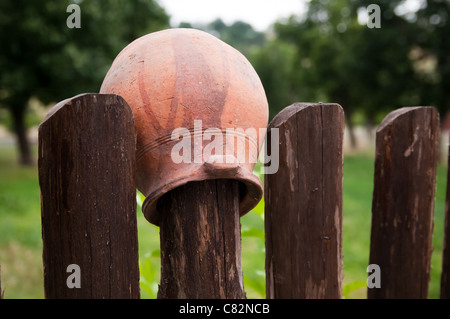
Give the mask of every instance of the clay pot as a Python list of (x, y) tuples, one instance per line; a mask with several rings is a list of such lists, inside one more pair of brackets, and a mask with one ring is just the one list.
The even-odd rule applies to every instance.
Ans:
[[(159, 225), (159, 214), (156, 203), (161, 196), (174, 188), (192, 181), (211, 179), (235, 179), (241, 181), (244, 187), (240, 201), (241, 216), (250, 210), (261, 200), (262, 188), (260, 180), (252, 173), (263, 139), (265, 130), (268, 120), (268, 105), (264, 90), (258, 75), (245, 57), (232, 47), (208, 33), (193, 29), (170, 29), (145, 35), (128, 45), (115, 59), (102, 84), (100, 93), (112, 93), (120, 95), (128, 102), (134, 114), (137, 133), (137, 187), (146, 197), (143, 207), (144, 216), (152, 223)], [(173, 152), (180, 149), (181, 141), (190, 142), (190, 155), (186, 150)], [(225, 149), (222, 153), (212, 146), (213, 141)], [(222, 141), (218, 138), (212, 132), (224, 134)], [(225, 136), (234, 137), (234, 146)], [(185, 160), (178, 164), (181, 155)], [(180, 155), (174, 161), (173, 154)]]

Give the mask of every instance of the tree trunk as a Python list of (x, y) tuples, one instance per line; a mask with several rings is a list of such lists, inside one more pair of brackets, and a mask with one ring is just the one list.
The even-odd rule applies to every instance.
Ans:
[(22, 165), (34, 165), (35, 163), (32, 156), (29, 142), (27, 138), (27, 133), (25, 125), (25, 107), (14, 107), (11, 112), (13, 119), (13, 128), (17, 138), (17, 142), (19, 154), (19, 163)]

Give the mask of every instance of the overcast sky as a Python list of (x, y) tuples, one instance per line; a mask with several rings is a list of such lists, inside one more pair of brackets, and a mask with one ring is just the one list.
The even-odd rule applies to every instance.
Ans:
[(293, 14), (298, 14), (306, 11), (306, 0), (157, 0), (171, 17), (171, 23), (175, 28), (180, 22), (201, 23), (209, 23), (220, 17), (225, 23), (229, 24), (237, 20), (241, 20), (251, 24), (257, 31), (264, 31), (274, 22), (280, 18), (286, 18)]

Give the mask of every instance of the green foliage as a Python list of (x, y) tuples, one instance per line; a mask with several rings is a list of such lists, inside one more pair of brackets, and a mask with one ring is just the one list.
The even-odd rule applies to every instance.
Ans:
[[(449, 32), (450, 2), (428, 0), (416, 13), (403, 14), (399, 8), (403, 5), (403, 1), (374, 0), (353, 1), (337, 0), (310, 0), (306, 14), (289, 18), (275, 23), (270, 40), (256, 50), (252, 51), (250, 58), (264, 85), (269, 103), (271, 118), (283, 108), (297, 101), (308, 102), (338, 102), (344, 107), (348, 122), (353, 118), (352, 114), (357, 111), (373, 124), (389, 111), (403, 106), (414, 105), (434, 105), (441, 111), (450, 110), (450, 43), (448, 36)], [(381, 28), (371, 29), (358, 21), (359, 12), (365, 11), (367, 6), (373, 3), (380, 5), (381, 11)]]
[(240, 51), (245, 55), (249, 54), (250, 50), (256, 46), (262, 46), (265, 42), (265, 33), (255, 31), (251, 25), (245, 22), (241, 21), (237, 21), (232, 24), (228, 26), (219, 19), (215, 20), (215, 21), (208, 25), (208, 28), (213, 31), (217, 32), (219, 37), (225, 42), (231, 45)]
[(308, 13), (303, 19), (292, 18), (286, 23), (277, 23), (275, 27), (278, 37), (293, 44), (297, 49), (298, 54), (294, 63), (295, 74), (292, 79), (299, 91), (301, 100), (338, 102), (343, 106), (349, 118), (355, 109), (363, 110), (372, 119), (377, 112), (387, 107), (392, 108), (399, 105), (415, 102), (408, 98), (415, 89), (413, 81), (414, 77), (412, 65), (408, 58), (412, 43), (409, 38), (398, 42), (399, 33), (404, 29), (403, 36), (407, 37), (415, 30), (408, 22), (394, 15), (389, 18), (382, 17), (382, 29), (370, 29), (364, 25), (360, 25), (357, 20), (358, 6), (342, 0), (330, 1), (310, 1)]
[(242, 21), (237, 21), (230, 25), (225, 24), (221, 19), (217, 19), (207, 25), (195, 24), (193, 25), (186, 22), (181, 22), (179, 27), (185, 27), (190, 28), (194, 27), (205, 31), (211, 33), (238, 50), (243, 54), (248, 57), (252, 51), (261, 47), (266, 41), (266, 37), (265, 33), (254, 30), (250, 24)]
[(145, 254), (143, 258), (140, 258), (139, 262), (140, 276), (141, 298), (146, 299), (148, 298), (153, 299), (157, 298), (159, 280), (160, 278), (160, 250), (154, 250), (149, 254)]
[(248, 228), (250, 229), (242, 230), (241, 235), (243, 237), (253, 237), (262, 239), (266, 238), (264, 236), (264, 231), (260, 229), (254, 228)]
[[(146, 299), (157, 299), (158, 288), (160, 277), (160, 270), (161, 260), (160, 249), (156, 249), (150, 252), (141, 252), (139, 259), (140, 281), (141, 294), (141, 298)], [(145, 197), (141, 192), (137, 191), (136, 197), (137, 205), (137, 211), (140, 212), (142, 211), (142, 205), (145, 199)]]
[(14, 131), (18, 137), (21, 161), (24, 164), (31, 164), (24, 119), (29, 100), (34, 97), (46, 104), (53, 103), (78, 94), (88, 92), (97, 92), (108, 69), (115, 57), (129, 42), (146, 33), (168, 27), (168, 17), (165, 12), (155, 1), (141, 0), (130, 1), (110, 0), (80, 0), (75, 2), (80, 6), (81, 28), (68, 28), (66, 22), (70, 14), (66, 12), (67, 7), (72, 1), (19, 0), (15, 1), (0, 1), (0, 40), (2, 44), (0, 58), (0, 107), (8, 109), (12, 115)]
[(349, 295), (350, 293), (355, 291), (361, 288), (366, 287), (367, 287), (367, 282), (363, 281), (355, 281), (353, 282), (352, 282), (343, 286), (343, 297), (345, 297)]
[(264, 86), (268, 101), (269, 107), (269, 115), (272, 119), (280, 110), (296, 101), (301, 100), (299, 89), (294, 83), (295, 71), (295, 62), (298, 56), (297, 47), (294, 45), (278, 39), (274, 39), (269, 41), (262, 47), (258, 50), (253, 50), (249, 57), (249, 59), (257, 72)]
[[(261, 239), (264, 241), (264, 207), (265, 203), (264, 202), (264, 198), (262, 198), (255, 208), (254, 207), (250, 213), (252, 217), (250, 220), (244, 219), (244, 223), (241, 226), (241, 237), (253, 237)], [(260, 217), (255, 219), (254, 216)]]
[(125, 45), (142, 35), (168, 26), (168, 17), (163, 10), (156, 2), (140, 0), (126, 2), (115, 0), (101, 0), (78, 1), (81, 11), (81, 28), (68, 29), (65, 21), (69, 15), (65, 10), (72, 1), (52, 1), (39, 0), (31, 1), (19, 0), (14, 2), (2, 1), (0, 5), (0, 38), (3, 44), (0, 59), (0, 105), (9, 108), (25, 108), (27, 100), (34, 96), (45, 103), (54, 102), (84, 92), (97, 92), (102, 80), (114, 58)]
[(266, 291), (265, 278), (265, 272), (261, 270), (255, 270), (249, 273), (247, 271), (246, 275), (243, 275), (244, 288), (247, 290), (249, 288), (254, 291), (257, 295), (258, 298), (265, 298)]
[(265, 298), (265, 244), (264, 221), (264, 197), (253, 210), (241, 218), (242, 257), (242, 261), (244, 288), (248, 298)]
[(450, 30), (450, 1), (445, 1), (427, 0), (425, 6), (417, 13), (416, 22), (419, 27), (417, 34), (417, 43), (415, 61), (415, 68), (421, 75), (425, 83), (421, 89), (420, 94), (429, 103), (426, 105), (435, 105), (441, 112), (450, 110), (450, 42), (449, 38)]

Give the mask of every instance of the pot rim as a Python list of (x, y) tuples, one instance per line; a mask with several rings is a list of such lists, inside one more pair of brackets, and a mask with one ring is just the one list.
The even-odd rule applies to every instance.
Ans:
[(151, 223), (160, 227), (161, 217), (161, 213), (158, 209), (158, 201), (163, 195), (176, 188), (191, 182), (220, 179), (228, 179), (240, 181), (244, 187), (244, 192), (240, 193), (239, 206), (239, 212), (241, 217), (253, 209), (259, 202), (262, 198), (263, 192), (263, 186), (261, 180), (254, 174), (247, 169), (237, 165), (233, 165), (226, 167), (219, 164), (204, 163), (195, 174), (177, 179), (157, 189), (147, 196), (142, 205), (142, 211), (146, 219)]

